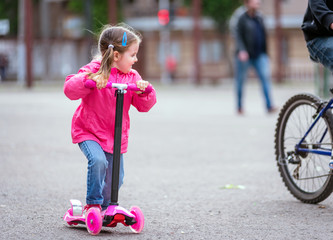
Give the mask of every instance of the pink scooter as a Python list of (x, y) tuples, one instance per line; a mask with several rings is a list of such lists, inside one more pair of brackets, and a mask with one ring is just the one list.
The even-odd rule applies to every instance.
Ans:
[[(118, 206), (118, 202), (120, 158), (121, 143), (122, 125), (123, 107), (124, 95), (126, 90), (135, 91), (142, 91), (137, 88), (136, 84), (121, 84), (108, 82), (106, 87), (111, 88), (117, 88), (116, 93), (116, 105), (115, 128), (114, 142), (113, 165), (112, 175), (111, 198), (111, 202), (107, 209), (101, 212), (99, 208), (95, 207), (90, 208), (85, 214), (83, 211), (82, 203), (78, 200), (70, 200), (71, 207), (65, 214), (63, 218), (69, 225), (85, 224), (89, 233), (96, 236), (101, 230), (102, 226), (111, 227), (116, 227), (119, 222), (126, 226), (129, 226), (132, 231), (136, 233), (140, 233), (144, 226), (144, 216), (139, 207), (134, 206), (129, 211), (122, 207)], [(96, 88), (96, 83), (91, 80), (87, 80), (85, 84), (86, 88)], [(145, 90), (147, 94), (152, 91), (152, 87), (150, 84)]]

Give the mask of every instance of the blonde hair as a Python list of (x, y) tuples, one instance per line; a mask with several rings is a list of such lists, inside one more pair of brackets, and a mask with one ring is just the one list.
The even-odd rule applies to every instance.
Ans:
[[(119, 24), (115, 26), (109, 25), (104, 26), (100, 35), (98, 43), (98, 47), (99, 53), (101, 57), (101, 65), (99, 70), (95, 73), (89, 73), (88, 75), (90, 79), (96, 76), (100, 76), (104, 79), (108, 79), (111, 71), (111, 66), (114, 60), (114, 52), (116, 51), (121, 54), (125, 52), (133, 43), (138, 43), (140, 44), (142, 40), (142, 36), (132, 28), (125, 24)], [(124, 37), (126, 37), (126, 41), (124, 41)]]

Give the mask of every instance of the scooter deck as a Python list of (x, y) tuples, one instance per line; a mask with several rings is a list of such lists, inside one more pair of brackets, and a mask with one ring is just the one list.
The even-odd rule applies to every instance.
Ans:
[[(118, 223), (122, 223), (123, 225), (128, 226), (135, 224), (137, 222), (134, 215), (123, 207), (111, 205), (106, 210), (101, 212), (101, 216), (103, 220), (103, 226), (110, 227), (116, 227)], [(80, 201), (78, 200), (70, 200), (71, 204), (71, 208), (67, 211), (63, 218), (69, 225), (87, 224), (86, 223), (86, 219), (85, 214), (83, 211), (82, 205)]]

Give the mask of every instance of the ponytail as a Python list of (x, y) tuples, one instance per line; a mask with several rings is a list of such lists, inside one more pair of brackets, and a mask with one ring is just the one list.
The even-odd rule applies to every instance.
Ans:
[(99, 70), (95, 73), (88, 73), (88, 78), (91, 79), (92, 79), (97, 76), (100, 76), (102, 79), (107, 81), (109, 77), (111, 71), (111, 67), (113, 62), (114, 56), (114, 49), (111, 47), (109, 47), (106, 51), (102, 57), (101, 64)]

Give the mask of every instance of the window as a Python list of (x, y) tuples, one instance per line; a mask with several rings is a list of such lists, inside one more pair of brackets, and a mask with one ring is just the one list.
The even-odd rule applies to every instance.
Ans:
[(166, 53), (165, 55), (165, 48), (163, 44), (161, 42), (159, 43), (158, 58), (159, 63), (161, 64), (163, 63), (163, 59), (165, 60), (168, 55), (172, 55), (175, 58), (178, 63), (181, 58), (181, 49), (179, 45), (179, 42), (171, 41), (170, 44), (170, 50), (167, 55)]
[(223, 46), (220, 41), (216, 40), (211, 40), (209, 41), (202, 41), (200, 47), (200, 62), (203, 63), (217, 63), (221, 61), (223, 54), (224, 56), (223, 50)]

